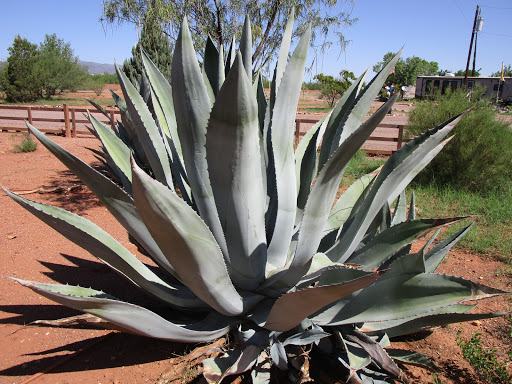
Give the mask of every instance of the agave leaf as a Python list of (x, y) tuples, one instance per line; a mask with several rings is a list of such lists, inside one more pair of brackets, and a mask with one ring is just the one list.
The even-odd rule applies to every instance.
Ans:
[(305, 330), (301, 330), (301, 331), (293, 335), (286, 338), (282, 343), (284, 346), (291, 345), (296, 345), (300, 346), (307, 345), (314, 343), (326, 337), (328, 337), (331, 335), (329, 333), (325, 332), (319, 327), (315, 327)]
[(234, 287), (229, 276), (224, 262), (222, 253), (210, 230), (190, 206), (166, 187), (144, 173), (136, 165), (132, 164), (134, 200), (142, 219), (157, 242), (183, 283), (188, 287), (200, 298), (220, 313), (230, 316), (235, 316), (241, 314), (243, 310), (242, 299)]
[(311, 190), (300, 226), (297, 248), (287, 276), (293, 286), (307, 270), (312, 256), (316, 253), (323, 235), (323, 231), (344, 172), (350, 160), (357, 150), (367, 139), (383, 118), (396, 99), (396, 95), (377, 111), (346, 140), (340, 145), (319, 174)]
[(427, 272), (435, 272), (442, 262), (449, 251), (469, 230), (473, 226), (473, 222), (471, 224), (437, 244), (428, 252), (425, 255), (425, 263)]
[(404, 373), (386, 352), (380, 344), (364, 334), (354, 329), (349, 333), (344, 335), (345, 338), (359, 345), (369, 354), (371, 358), (380, 369), (390, 376), (403, 382), (408, 383), (407, 378)]
[(378, 213), (389, 200), (394, 200), (405, 187), (430, 161), (442, 148), (449, 139), (442, 141), (460, 120), (460, 115), (415, 138), (390, 157), (377, 177), (368, 195), (355, 216), (351, 225), (342, 235), (341, 240), (326, 253), (334, 261), (343, 262), (347, 260), (363, 238)]
[(288, 361), (286, 353), (284, 346), (281, 342), (277, 341), (272, 344), (272, 345), (270, 349), (270, 355), (272, 359), (272, 360), (277, 367), (282, 370), (286, 370), (288, 366)]
[(242, 34), (240, 42), (239, 51), (241, 54), (243, 61), (243, 66), (245, 69), (247, 76), (251, 81), (251, 85), (252, 83), (252, 36), (251, 25), (249, 15), (246, 15), (242, 31)]
[[(357, 80), (352, 83), (337, 103), (331, 114), (322, 140), (327, 144), (320, 148), (320, 151), (318, 163), (318, 171), (319, 173), (329, 158), (340, 143), (339, 137), (336, 142), (335, 136), (338, 129), (341, 126), (345, 123), (353, 107), (368, 72), (368, 70), (360, 76)], [(370, 97), (369, 95), (365, 97)], [(359, 125), (363, 122), (361, 121)]]
[(285, 332), (300, 324), (306, 317), (333, 302), (343, 297), (366, 287), (382, 276), (383, 271), (378, 271), (353, 280), (325, 286), (317, 286), (296, 291), (289, 292), (277, 299), (271, 310), (263, 327), (275, 331)]
[(342, 334), (338, 331), (339, 338), (343, 344), (344, 349), (345, 357), (343, 353), (338, 358), (341, 363), (353, 372), (364, 368), (371, 364), (372, 360), (369, 354), (358, 344), (344, 339)]
[(106, 151), (115, 165), (121, 172), (120, 178), (127, 192), (131, 195), (131, 170), (130, 161), (131, 151), (129, 147), (118, 138), (110, 128), (103, 123), (97, 120), (93, 115), (89, 115), (89, 119), (100, 139)]
[(205, 48), (203, 65), (204, 71), (209, 82), (212, 88), (214, 95), (216, 96), (222, 85), (219, 78), (219, 52), (216, 47), (209, 34), (208, 36)]
[(63, 209), (35, 202), (21, 197), (9, 191), (4, 189), (7, 195), (35, 216), (50, 226), (68, 239), (81, 247), (99, 259), (138, 287), (171, 304), (188, 308), (199, 308), (204, 309), (208, 307), (196, 297), (187, 287), (180, 285), (172, 286), (161, 279), (111, 236), (96, 225), (88, 220)]
[(296, 220), (302, 218), (302, 211), (306, 204), (317, 169), (317, 149), (320, 143), (320, 138), (323, 136), (330, 114), (327, 114), (310, 129), (299, 143), (295, 152), (295, 165), (297, 185), (297, 208), (298, 208)]
[(229, 266), (232, 271), (232, 276), (236, 284), (244, 289), (254, 290), (265, 278), (266, 255), (266, 241), (264, 215), (265, 195), (262, 185), (261, 160), (259, 141), (258, 113), (256, 100), (250, 83), (243, 68), (242, 57), (238, 54), (213, 107), (207, 129), (206, 142), (207, 160), (211, 183), (220, 220), (227, 244), (229, 257)]
[(95, 102), (95, 101), (88, 98), (84, 98), (100, 112), (106, 117), (109, 119), (110, 125), (117, 136), (118, 135), (119, 135), (115, 125), (115, 121), (113, 120), (112, 119), (111, 115), (99, 104)]
[(208, 383), (215, 383), (219, 384), (226, 376), (240, 374), (249, 370), (256, 364), (258, 358), (263, 348), (254, 345), (250, 345), (242, 350), (232, 350), (227, 352), (221, 357), (205, 359), (202, 361), (203, 365), (203, 375)]
[(390, 227), (376, 235), (363, 247), (357, 251), (350, 257), (348, 261), (355, 264), (363, 265), (366, 270), (371, 270), (378, 267), (397, 251), (415, 239), (423, 236), (433, 229), (466, 219), (468, 217), (457, 217), (453, 218), (429, 219), (422, 219), (411, 221), (406, 221)]
[(507, 292), (478, 284), (462, 278), (446, 275), (426, 273), (397, 275), (389, 273), (378, 280), (374, 284), (351, 296), (340, 300), (310, 318), (319, 325), (335, 325), (365, 322), (387, 321), (399, 319), (429, 312), (433, 310), (447, 306), (507, 293)]
[(211, 108), (211, 104), (196, 56), (186, 18), (182, 24), (173, 56), (171, 79), (174, 103), (179, 136), (182, 147), (184, 164), (193, 198), (196, 204), (201, 217), (211, 230), (224, 254), (228, 255), (227, 248), (211, 188), (205, 150), (206, 134), (206, 129)]
[(226, 59), (225, 66), (225, 76), (227, 76), (236, 56), (236, 46), (235, 48), (236, 43), (235, 38), (235, 33), (232, 38)]
[(276, 67), (275, 89), (278, 90), (281, 82), (282, 77), (285, 71), (286, 66), (288, 59), (290, 48), (292, 40), (293, 28), (294, 21), (295, 7), (293, 6), (288, 16), (288, 18), (282, 37)]
[(170, 274), (175, 275), (174, 271), (142, 221), (134, 205), (131, 197), (117, 185), (107, 178), (69, 152), (52, 141), (34, 127), (28, 124), (30, 131), (47, 149), (65, 165), (89, 188), (116, 219), (137, 241), (150, 255), (152, 259)]
[(276, 195), (270, 202), (269, 208), (274, 225), (267, 225), (267, 230), (273, 228), (271, 240), (268, 247), (268, 263), (277, 268), (284, 266), (287, 258), (287, 253), (295, 222), (296, 206), (296, 196), (295, 163), (294, 159), (293, 146), (294, 131), (293, 126), (295, 119), (295, 115), (301, 88), (311, 30), (310, 25), (301, 38), (289, 62), (280, 84), (272, 118), (272, 126), (271, 130), (275, 177), (268, 175), (273, 183), (277, 182), (276, 189)]
[(434, 371), (439, 371), (436, 365), (429, 359), (425, 356), (419, 353), (406, 350), (388, 348), (386, 351), (390, 357), (394, 360), (399, 362), (416, 366)]
[(388, 321), (369, 323), (364, 323), (362, 329), (369, 334), (373, 334), (384, 331), (390, 337), (394, 337), (401, 336), (417, 332), (423, 330), (448, 324), (480, 320), (502, 316), (506, 313), (467, 313), (477, 305), (470, 306), (459, 304), (434, 310), (423, 314), (392, 321)]
[(151, 60), (144, 50), (142, 50), (142, 58), (145, 70), (148, 77), (157, 100), (161, 107), (164, 115), (168, 134), (169, 134), (173, 142), (177, 152), (181, 159), (182, 155), (181, 143), (178, 136), (176, 119), (174, 111), (172, 88), (167, 80)]
[(137, 138), (141, 144), (150, 166), (154, 174), (156, 179), (168, 186), (173, 184), (168, 154), (164, 145), (161, 131), (157, 126), (152, 115), (142, 97), (119, 67), (116, 65), (116, 71), (118, 75), (130, 116), (132, 121), (136, 127), (145, 127), (145, 129), (137, 129)]
[(251, 376), (253, 384), (268, 384), (270, 381), (270, 373), (271, 363), (270, 359), (268, 355), (265, 351), (262, 351), (258, 357), (257, 361), (255, 365), (251, 371)]
[[(391, 226), (393, 226), (403, 222), (407, 220), (407, 210), (406, 199), (405, 190), (403, 190), (400, 194), (397, 200), (396, 206), (392, 216), (391, 222)], [(388, 200), (388, 204), (392, 205), (391, 204)]]
[(361, 177), (349, 186), (338, 199), (331, 210), (324, 232), (325, 233), (340, 229), (345, 222), (353, 215), (353, 209), (360, 198), (374, 179), (378, 172), (374, 171)]
[(166, 340), (189, 343), (195, 343), (213, 340), (229, 332), (232, 319), (213, 314), (198, 322), (184, 326), (177, 325), (169, 321), (149, 310), (136, 305), (121, 301), (100, 291), (87, 288), (66, 285), (46, 284), (11, 278), (47, 298), (69, 307), (97, 316), (134, 334)]

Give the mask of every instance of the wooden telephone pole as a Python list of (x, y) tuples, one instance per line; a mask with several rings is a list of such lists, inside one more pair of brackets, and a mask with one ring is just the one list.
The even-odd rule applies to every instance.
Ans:
[(479, 13), (479, 7), (477, 4), (475, 15), (473, 27), (472, 31), (470, 44), (467, 61), (464, 80), (464, 88), (467, 88), (467, 81), (468, 73), (473, 45), (473, 43), (476, 31), (476, 26)]

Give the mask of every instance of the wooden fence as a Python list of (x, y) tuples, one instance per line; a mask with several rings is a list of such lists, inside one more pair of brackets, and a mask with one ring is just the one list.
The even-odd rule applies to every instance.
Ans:
[[(110, 120), (100, 113), (93, 107), (88, 108), (80, 107), (71, 107), (65, 104), (61, 107), (27, 106), (0, 106), (0, 131), (28, 132), (25, 121), (36, 126), (41, 132), (63, 135), (67, 137), (77, 137), (77, 135), (92, 135), (84, 126), (90, 122), (82, 114), (90, 112), (99, 120), (109, 125), (121, 117), (118, 108), (106, 108)], [(400, 149), (403, 143), (403, 133), (404, 125), (382, 123), (368, 140), (363, 147), (367, 153), (389, 155)], [(295, 137), (300, 140), (307, 130), (301, 130), (301, 124), (316, 124), (320, 119), (297, 118), (295, 122)], [(1, 113), (5, 110), (10, 110), (10, 113)], [(3, 124), (6, 120), (10, 125)]]
[[(381, 123), (368, 139), (363, 148), (367, 153), (372, 154), (390, 155), (400, 149), (405, 142), (403, 133), (405, 125), (401, 124), (397, 124)], [(301, 136), (304, 136), (307, 130), (301, 130), (301, 124), (316, 124), (320, 119), (307, 119), (301, 118), (295, 120), (295, 136), (299, 141)]]
[[(91, 113), (99, 120), (109, 125), (116, 120), (120, 115), (118, 108), (107, 108), (106, 110), (111, 120), (107, 119), (103, 114), (98, 112), (94, 107), (87, 108), (81, 107), (71, 107), (65, 104), (61, 107), (27, 106), (18, 106), (0, 105), (0, 131), (28, 132), (25, 122), (36, 126), (41, 132), (63, 135), (67, 137), (77, 137), (78, 134), (83, 135), (92, 135), (84, 126), (90, 123), (83, 114)], [(1, 113), (5, 110), (11, 111), (9, 113)], [(5, 124), (5, 122), (11, 122), (11, 124)]]

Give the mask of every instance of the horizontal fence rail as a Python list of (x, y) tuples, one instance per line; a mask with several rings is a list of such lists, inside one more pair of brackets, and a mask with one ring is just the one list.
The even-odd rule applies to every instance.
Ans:
[[(28, 132), (26, 122), (36, 126), (42, 132), (73, 137), (92, 134), (86, 127), (90, 124), (85, 115), (89, 113), (98, 120), (108, 125), (115, 124), (116, 120), (120, 119), (120, 111), (116, 108), (106, 108), (108, 118), (94, 108), (72, 107), (65, 104), (58, 107), (32, 106), (20, 106), (0, 105), (0, 131)], [(403, 132), (405, 125), (381, 123), (368, 139), (363, 148), (368, 153), (389, 155), (401, 148), (404, 142)], [(295, 123), (295, 136), (298, 140), (320, 119), (302, 118), (296, 118)]]
[(28, 132), (25, 121), (32, 125), (36, 122), (36, 127), (41, 131), (47, 133), (61, 135), (68, 137), (76, 137), (79, 135), (92, 135), (86, 126), (91, 124), (85, 115), (89, 113), (98, 120), (108, 125), (112, 125), (120, 116), (120, 111), (116, 108), (106, 108), (109, 118), (99, 112), (93, 107), (89, 108), (79, 107), (71, 107), (65, 104), (61, 107), (29, 106), (18, 106), (0, 105), (0, 131)]

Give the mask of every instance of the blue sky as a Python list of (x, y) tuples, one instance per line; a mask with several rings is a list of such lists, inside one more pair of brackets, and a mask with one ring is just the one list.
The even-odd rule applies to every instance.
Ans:
[[(489, 75), (501, 68), (501, 63), (512, 64), (512, 0), (434, 0), (428, 1), (398, 0), (394, 1), (356, 0), (352, 15), (360, 19), (357, 23), (343, 32), (351, 42), (346, 51), (340, 54), (339, 48), (332, 48), (328, 55), (316, 63), (311, 76), (319, 72), (337, 76), (341, 69), (348, 69), (358, 75), (382, 59), (384, 53), (404, 48), (403, 57), (417, 56), (427, 60), (438, 62), (441, 69), (457, 70), (465, 69), (474, 16), (477, 4), (481, 6), (484, 21), (483, 30), (478, 35), (476, 68), (482, 68), (482, 75)], [(0, 26), (0, 60), (5, 61), (8, 56), (8, 48), (18, 33), (33, 43), (43, 42), (45, 34), (55, 34), (71, 44), (75, 54), (82, 60), (103, 63), (121, 62), (131, 55), (131, 48), (137, 41), (136, 29), (129, 25), (104, 30), (98, 19), (102, 12), (102, 0), (79, 1), (73, 0), (19, 0), (2, 2), (2, 22)]]

